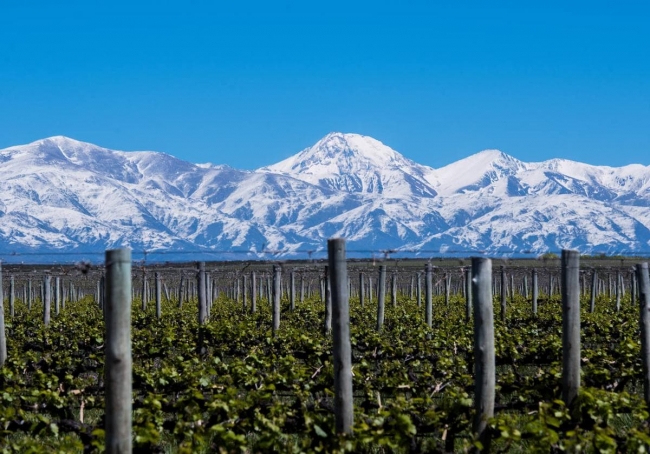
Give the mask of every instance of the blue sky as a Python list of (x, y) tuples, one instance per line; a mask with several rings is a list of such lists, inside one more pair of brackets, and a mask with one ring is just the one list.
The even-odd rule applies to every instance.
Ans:
[(498, 2), (342, 1), (218, 2), (196, 1), (41, 1), (3, 0), (0, 6), (0, 148), (54, 135), (64, 135), (116, 149), (164, 151), (192, 162), (211, 162), (251, 169), (279, 161), (312, 144), (330, 131), (355, 132), (375, 137), (419, 163), (438, 167), (487, 148), (497, 148), (527, 162), (559, 157), (599, 164), (618, 165), (639, 162), (650, 166), (650, 1)]

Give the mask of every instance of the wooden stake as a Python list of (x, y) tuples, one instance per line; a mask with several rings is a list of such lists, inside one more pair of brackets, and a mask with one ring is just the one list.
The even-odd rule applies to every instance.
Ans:
[(474, 304), (474, 344), (475, 366), (475, 405), (476, 413), (474, 423), (474, 431), (483, 446), (483, 450), (489, 452), (490, 438), (488, 420), (494, 416), (495, 389), (495, 361), (493, 304), (491, 282), (492, 284), (492, 264), (490, 259), (474, 257), (472, 261), (472, 288)]
[(335, 406), (335, 424), (337, 433), (351, 434), (353, 425), (353, 398), (349, 317), (349, 301), (345, 239), (329, 239), (328, 244), (328, 257), (331, 274), (332, 300), (333, 306), (333, 350)]
[(563, 349), (562, 394), (562, 398), (567, 405), (571, 406), (578, 394), (580, 386), (580, 291), (579, 272), (580, 256), (578, 251), (568, 250), (563, 250), (561, 262), (562, 270), (562, 307), (563, 329), (562, 333)]
[(105, 259), (107, 283), (106, 319), (105, 376), (106, 398), (105, 425), (105, 444), (106, 452), (110, 454), (130, 453), (132, 449), (132, 364), (131, 341), (131, 251), (127, 249), (107, 250)]

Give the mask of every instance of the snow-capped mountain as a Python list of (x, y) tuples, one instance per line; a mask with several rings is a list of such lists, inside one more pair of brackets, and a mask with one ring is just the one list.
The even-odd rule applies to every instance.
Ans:
[(288, 255), (306, 255), (306, 251), (324, 250), (326, 238), (340, 235), (348, 239), (348, 251), (375, 251), (399, 249), (429, 256), (439, 253), (537, 253), (569, 247), (588, 253), (650, 252), (650, 167), (635, 165), (618, 168), (594, 166), (560, 159), (528, 164), (497, 150), (486, 150), (436, 170), (416, 163), (374, 139), (356, 134), (331, 133), (312, 146), (279, 163), (253, 171), (241, 171), (226, 166), (192, 164), (162, 153), (114, 151), (60, 136), (0, 150), (0, 259), (7, 260), (14, 254), (64, 252), (101, 252), (107, 248), (130, 246), (136, 251), (215, 251), (215, 257), (268, 257), (262, 251), (281, 251)]

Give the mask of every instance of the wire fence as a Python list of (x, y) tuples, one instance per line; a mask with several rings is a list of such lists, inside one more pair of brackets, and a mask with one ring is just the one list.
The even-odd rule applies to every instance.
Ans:
[[(309, 261), (326, 260), (328, 251), (324, 247), (316, 249), (244, 249), (132, 249), (133, 262), (157, 263), (168, 262), (223, 261), (276, 261), (303, 260)], [(500, 260), (531, 259), (549, 260), (559, 258), (562, 249), (544, 251), (528, 249), (505, 248), (487, 249), (456, 248), (418, 249), (397, 248), (393, 249), (378, 249), (352, 248), (347, 250), (347, 258), (355, 260), (413, 260), (460, 259), (478, 256)], [(106, 250), (72, 251), (0, 251), (0, 261), (6, 263), (23, 264), (63, 264), (88, 263), (95, 264), (103, 262)], [(616, 260), (647, 259), (650, 255), (650, 249), (637, 249), (583, 254), (584, 258), (596, 260)]]

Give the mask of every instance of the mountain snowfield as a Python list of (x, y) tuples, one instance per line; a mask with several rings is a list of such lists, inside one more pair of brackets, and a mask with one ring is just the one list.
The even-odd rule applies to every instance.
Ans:
[(602, 167), (559, 159), (527, 164), (497, 150), (486, 150), (436, 170), (414, 162), (372, 138), (355, 134), (331, 133), (309, 148), (281, 162), (255, 171), (243, 171), (220, 165), (189, 163), (163, 153), (116, 151), (58, 136), (0, 150), (0, 260), (26, 260), (28, 254), (77, 253), (97, 253), (109, 248), (128, 246), (136, 252), (166, 252), (162, 259), (179, 259), (187, 251), (213, 251), (213, 258), (277, 257), (267, 251), (281, 251), (284, 256), (308, 256), (307, 251), (324, 251), (327, 237), (342, 236), (348, 240), (348, 250), (367, 257), (391, 249), (424, 256), (447, 254), (466, 255), (479, 252), (491, 254), (537, 254), (571, 247), (586, 253), (650, 253), (650, 166)]

